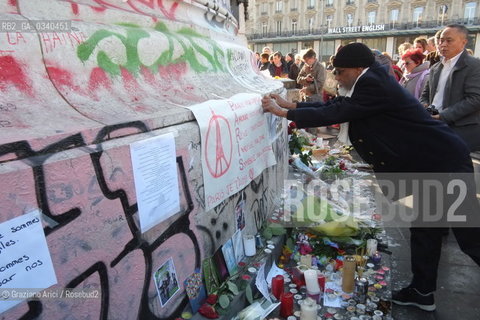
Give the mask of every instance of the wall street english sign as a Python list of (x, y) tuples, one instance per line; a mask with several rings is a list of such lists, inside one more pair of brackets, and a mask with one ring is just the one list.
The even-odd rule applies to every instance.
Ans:
[(383, 31), (385, 30), (385, 26), (386, 25), (383, 24), (379, 25), (368, 25), (360, 26), (342, 27), (328, 28), (328, 33), (334, 34), (351, 33), (367, 32), (378, 31)]

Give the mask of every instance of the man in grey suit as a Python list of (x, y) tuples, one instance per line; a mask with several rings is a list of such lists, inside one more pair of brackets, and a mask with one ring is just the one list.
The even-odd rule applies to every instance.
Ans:
[[(468, 41), (468, 30), (462, 25), (447, 25), (441, 34), (438, 49), (442, 57), (440, 62), (431, 68), (430, 77), (419, 101), (425, 105), (433, 108), (433, 117), (447, 123), (467, 144), (471, 151), (480, 150), (480, 60), (469, 55), (465, 48)], [(437, 109), (439, 113), (435, 114)]]

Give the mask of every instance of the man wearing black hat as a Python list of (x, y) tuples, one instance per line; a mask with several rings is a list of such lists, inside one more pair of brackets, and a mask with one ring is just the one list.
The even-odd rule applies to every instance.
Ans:
[[(376, 62), (370, 49), (362, 43), (351, 43), (339, 50), (333, 62), (335, 78), (347, 93), (344, 97), (338, 97), (325, 103), (290, 103), (275, 94), (262, 98), (262, 106), (265, 112), (269, 112), (296, 122), (297, 128), (314, 127), (349, 122), (348, 135), (352, 144), (360, 156), (373, 167), (377, 177), (384, 175), (391, 177), (396, 173), (407, 176), (407, 173), (415, 173), (414, 176), (430, 173), (440, 176), (458, 175), (466, 173), (465, 183), (467, 192), (465, 205), (462, 209), (466, 214), (468, 228), (452, 228), (461, 249), (480, 266), (480, 224), (478, 220), (480, 209), (475, 194), (474, 182), (472, 177), (473, 167), (467, 146), (446, 124), (432, 118), (417, 99), (405, 91), (383, 66)], [(411, 258), (413, 278), (411, 284), (393, 295), (393, 301), (399, 304), (415, 306), (427, 311), (436, 310), (433, 293), (436, 289), (437, 272), (441, 249), (443, 231), (452, 223), (435, 228), (420, 218), (411, 229)], [(418, 191), (416, 195), (424, 201), (434, 203), (428, 196), (424, 198)]]

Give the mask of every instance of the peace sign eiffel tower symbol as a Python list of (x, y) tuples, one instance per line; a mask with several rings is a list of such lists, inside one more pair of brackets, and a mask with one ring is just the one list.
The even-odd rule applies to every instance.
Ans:
[(221, 137), (221, 130), (220, 125), (218, 121), (218, 119), (215, 119), (216, 140), (216, 160), (215, 173), (218, 174), (222, 175), (224, 172), (222, 168), (223, 168), (223, 162), (225, 165), (226, 169), (228, 169), (228, 162), (225, 156), (225, 155), (222, 144)]
[[(206, 153), (209, 149), (208, 144), (210, 140), (209, 138), (211, 130), (215, 130), (215, 136), (213, 141), (211, 141), (215, 143), (215, 164), (212, 168), (209, 161), (208, 154), (205, 154), (206, 159), (208, 168), (210, 172), (213, 177), (217, 178), (223, 175), (227, 172), (230, 167), (231, 157), (231, 149), (230, 151), (230, 155), (228, 159), (222, 143), (230, 141), (230, 147), (232, 144), (232, 140), (229, 122), (226, 118), (220, 115), (216, 115), (212, 109), (212, 117), (209, 123), (209, 127), (207, 131), (207, 139)], [(229, 139), (222, 138), (222, 135), (228, 135)], [(222, 124), (223, 121), (226, 124)], [(224, 130), (222, 131), (222, 126)]]

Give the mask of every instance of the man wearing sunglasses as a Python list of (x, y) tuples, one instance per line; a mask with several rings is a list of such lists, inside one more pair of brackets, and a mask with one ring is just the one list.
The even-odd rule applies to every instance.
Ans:
[[(432, 311), (436, 309), (433, 293), (436, 289), (437, 272), (442, 243), (442, 236), (447, 227), (454, 226), (452, 229), (462, 250), (480, 266), (480, 207), (476, 198), (472, 163), (467, 145), (444, 123), (432, 118), (419, 101), (401, 87), (385, 67), (376, 62), (370, 49), (362, 43), (351, 43), (339, 50), (333, 62), (335, 78), (347, 93), (344, 97), (338, 97), (325, 103), (291, 103), (275, 94), (262, 98), (263, 110), (296, 122), (298, 128), (323, 126), (349, 122), (348, 135), (352, 144), (360, 156), (372, 166), (379, 184), (382, 176), (398, 189), (402, 176), (414, 177), (411, 181), (424, 178), (427, 174), (447, 178), (440, 183), (451, 182), (454, 177), (465, 183), (466, 191), (462, 209), (466, 219), (464, 225), (454, 224), (448, 218), (447, 210), (438, 210), (447, 223), (435, 225), (425, 218), (424, 206), (419, 209), (421, 215), (412, 222), (411, 235), (411, 261), (413, 277), (411, 284), (393, 295), (392, 300), (398, 304), (415, 306), (423, 310)], [(437, 199), (418, 191), (410, 193), (431, 208), (439, 203), (451, 205), (452, 197), (447, 191)], [(409, 194), (399, 194), (394, 200), (404, 197)]]

